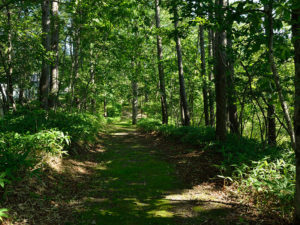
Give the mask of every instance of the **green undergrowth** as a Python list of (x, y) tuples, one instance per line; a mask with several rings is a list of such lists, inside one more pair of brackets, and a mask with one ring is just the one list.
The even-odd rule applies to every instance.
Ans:
[(208, 127), (177, 127), (173, 125), (161, 125), (160, 120), (141, 119), (138, 124), (138, 128), (146, 132), (155, 132), (160, 135), (180, 142), (183, 144), (190, 144), (201, 147), (201, 149), (209, 149), (217, 152), (222, 155), (222, 161), (215, 165), (220, 171), (219, 177), (237, 184), (239, 191), (248, 195), (263, 209), (274, 210), (281, 214), (281, 216), (288, 218), (291, 216), (292, 208), (291, 210), (294, 195), (295, 171), (294, 153), (290, 148), (282, 146), (272, 147), (263, 144), (253, 139), (228, 134), (226, 142), (220, 143), (215, 140), (215, 132), (214, 128)]
[(85, 148), (92, 144), (96, 141), (96, 137), (98, 133), (104, 126), (106, 121), (103, 117), (86, 113), (69, 113), (61, 111), (46, 111), (38, 109), (33, 109), (23, 108), (14, 113), (9, 114), (0, 120), (0, 196), (4, 193), (6, 184), (22, 179), (40, 169), (48, 156), (56, 156), (60, 157), (64, 154), (76, 153), (80, 149)]

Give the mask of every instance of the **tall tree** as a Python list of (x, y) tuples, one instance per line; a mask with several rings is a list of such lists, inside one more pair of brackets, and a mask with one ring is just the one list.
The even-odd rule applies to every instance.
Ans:
[(13, 78), (12, 80), (13, 72), (13, 64), (12, 57), (13, 53), (12, 34), (12, 28), (11, 15), (10, 6), (8, 5), (6, 6), (7, 16), (7, 24), (8, 40), (8, 44), (7, 53), (8, 57), (6, 70), (7, 82), (7, 93), (9, 104), (10, 105), (12, 106), (14, 112), (16, 109), (15, 101), (13, 95), (14, 91), (13, 86)]
[[(237, 101), (236, 96), (234, 81), (234, 72), (235, 74), (234, 66), (235, 58), (233, 50), (233, 46), (232, 39), (233, 39), (231, 29), (232, 31), (232, 25), (231, 22), (229, 28), (226, 33), (227, 44), (227, 48), (229, 55), (227, 58), (228, 59), (227, 66), (227, 95), (228, 106), (229, 118), (229, 125), (231, 133), (237, 134), (241, 133), (239, 131), (239, 125), (237, 108), (236, 101)], [(227, 2), (227, 5), (229, 5), (229, 2)]]
[(177, 55), (178, 71), (179, 78), (180, 92), (180, 99), (181, 115), (182, 125), (187, 126), (191, 125), (190, 124), (190, 115), (187, 101), (185, 85), (184, 74), (182, 58), (181, 39), (179, 31), (179, 22), (178, 7), (176, 2), (173, 6), (174, 21), (175, 33), (175, 38)]
[(300, 5), (298, 0), (293, 0), (292, 15), (292, 24), (293, 40), (295, 55), (294, 62), (295, 60), (295, 112), (294, 131), (296, 136), (295, 140), (296, 140), (295, 152), (296, 158), (296, 183), (295, 206), (295, 216), (294, 223), (298, 225), (300, 222)]
[(208, 126), (210, 125), (209, 110), (208, 94), (207, 87), (207, 80), (206, 65), (205, 52), (204, 33), (204, 29), (203, 25), (200, 25), (199, 28), (199, 37), (201, 56), (201, 71), (203, 79), (203, 85), (202, 89), (203, 95), (204, 109), (205, 121), (205, 125)]
[(59, 80), (59, 1), (57, 0), (52, 0), (52, 7), (51, 28), (51, 50), (53, 54), (54, 58), (53, 62), (51, 66), (50, 93), (50, 102), (49, 102), (52, 107), (55, 107), (57, 103), (58, 98)]
[[(162, 119), (162, 121), (163, 124), (168, 124), (168, 109), (166, 96), (165, 83), (165, 79), (163, 63), (163, 56), (162, 39), (159, 33), (157, 35), (157, 54), (158, 64), (159, 78), (159, 82), (161, 98)], [(161, 26), (160, 23), (160, 0), (155, 0), (155, 12), (156, 28), (158, 29), (158, 33)]]
[(273, 48), (274, 42), (274, 33), (273, 8), (273, 0), (269, 0), (267, 5), (266, 3), (265, 7), (266, 19), (265, 23), (266, 27), (265, 26), (267, 37), (268, 59), (269, 64), (275, 83), (279, 99), (284, 116), (287, 126), (287, 130), (290, 136), (291, 142), (293, 146), (294, 148), (295, 146), (295, 136), (292, 123), (287, 103), (286, 104), (285, 98), (283, 94), (282, 87), (280, 82), (280, 78), (278, 72), (275, 62), (274, 57), (274, 52)]
[(139, 63), (135, 63), (133, 60), (132, 64), (133, 66), (132, 70), (133, 72), (131, 80), (132, 94), (132, 124), (135, 125), (137, 124), (138, 108), (138, 80), (137, 82), (138, 69)]
[(50, 6), (51, 8), (50, 0), (43, 0), (41, 4), (42, 10), (42, 44), (44, 48), (45, 53), (42, 60), (42, 69), (40, 78), (39, 89), (39, 97), (41, 104), (42, 107), (46, 109), (48, 108), (49, 84), (50, 86), (50, 70), (49, 61), (47, 57), (47, 55), (51, 49), (50, 46)]
[[(214, 99), (213, 88), (211, 87), (212, 81), (214, 79), (212, 79), (214, 68), (214, 66), (210, 66), (209, 73), (208, 71), (209, 87), (209, 102), (210, 126), (214, 126), (215, 119), (214, 106)], [(208, 57), (210, 61), (212, 61), (213, 55), (213, 36), (214, 34), (212, 29), (209, 29), (208, 38)]]
[(224, 0), (217, 0), (216, 11), (216, 19), (219, 25), (216, 32), (216, 62), (215, 78), (216, 100), (216, 136), (217, 140), (224, 141), (226, 138), (226, 119), (227, 115), (226, 100), (226, 91), (227, 87), (226, 82), (226, 65), (225, 42), (225, 35), (224, 28), (222, 25), (224, 21), (224, 10), (223, 8), (224, 4)]

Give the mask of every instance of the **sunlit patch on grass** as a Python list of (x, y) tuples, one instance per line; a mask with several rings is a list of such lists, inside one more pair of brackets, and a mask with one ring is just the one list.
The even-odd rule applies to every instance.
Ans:
[(115, 212), (110, 211), (108, 210), (100, 209), (99, 212), (100, 215), (105, 216), (109, 215), (110, 216), (115, 216), (119, 215)]
[(169, 218), (174, 217), (174, 214), (171, 212), (164, 210), (151, 210), (153, 211), (149, 211), (148, 214), (150, 216), (156, 217), (160, 217)]
[(126, 132), (118, 132), (116, 133), (112, 133), (113, 136), (126, 136), (130, 134)]
[(96, 169), (99, 170), (107, 170), (107, 166), (113, 162), (111, 161), (105, 161), (107, 162), (102, 162), (97, 165)]

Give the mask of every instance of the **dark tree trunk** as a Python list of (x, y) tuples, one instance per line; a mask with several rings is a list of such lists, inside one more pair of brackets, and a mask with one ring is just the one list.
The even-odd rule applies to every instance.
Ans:
[(200, 42), (201, 58), (201, 69), (203, 80), (203, 86), (202, 90), (203, 94), (204, 110), (205, 120), (205, 125), (208, 126), (210, 125), (209, 110), (208, 94), (207, 87), (207, 80), (206, 75), (207, 77), (206, 70), (206, 66), (205, 51), (204, 34), (204, 30), (203, 26), (200, 25), (199, 28), (199, 38)]
[[(216, 136), (217, 140), (224, 141), (226, 138), (226, 117), (227, 112), (226, 103), (226, 88), (227, 90), (226, 81), (226, 65), (225, 42), (225, 33), (221, 26), (216, 33), (216, 72), (215, 76), (216, 76), (215, 80), (216, 92)], [(218, 5), (216, 15), (219, 24), (222, 24), (224, 15), (223, 11), (223, 7), (224, 3), (223, 0), (218, 0)]]
[(267, 113), (267, 129), (268, 127), (267, 134), (268, 144), (274, 146), (276, 145), (276, 129), (275, 112), (275, 108), (273, 104), (269, 104), (268, 106)]
[[(168, 112), (166, 95), (165, 84), (165, 79), (163, 63), (163, 56), (162, 39), (160, 35), (158, 33), (157, 38), (157, 53), (158, 63), (159, 79), (160, 89), (161, 99), (162, 119), (162, 123), (164, 124), (168, 124)], [(156, 27), (159, 31), (160, 27), (160, 5), (159, 0), (155, 0), (155, 11)]]
[(11, 16), (11, 12), (9, 6), (6, 6), (7, 12), (7, 16), (8, 34), (8, 50), (7, 48), (8, 59), (7, 63), (8, 67), (6, 72), (7, 78), (7, 94), (9, 105), (11, 105), (14, 112), (16, 110), (15, 99), (14, 101), (13, 92), (13, 83), (12, 79), (13, 73), (12, 52), (13, 51), (12, 40), (12, 31)]
[(228, 58), (228, 68), (227, 81), (228, 107), (229, 115), (230, 129), (231, 133), (237, 134), (238, 135), (240, 134), (239, 129), (238, 115), (236, 103), (236, 97), (234, 81), (234, 72), (235, 74), (234, 67), (234, 58), (232, 50), (232, 36), (230, 32), (227, 32), (227, 48), (231, 53), (230, 57), (226, 57)]
[[(214, 127), (214, 116), (215, 118), (214, 111), (214, 95), (212, 87), (210, 86), (209, 87), (209, 102), (210, 126)], [(208, 53), (209, 59), (212, 60), (213, 54), (213, 35), (214, 35), (212, 30), (209, 30), (209, 36)], [(208, 74), (208, 78), (211, 86), (211, 83), (212, 85), (212, 78), (213, 74), (214, 66), (211, 66), (210, 70)]]
[[(48, 97), (49, 93), (50, 73), (50, 67), (45, 56), (44, 55), (42, 62), (42, 68), (39, 87), (39, 99), (41, 103), (41, 105), (44, 109), (48, 109)], [(42, 5), (42, 33), (43, 31), (42, 38), (42, 43), (45, 50), (45, 54), (46, 55), (50, 50), (50, 0), (43, 0)]]
[(104, 114), (103, 113), (104, 117), (107, 117), (108, 116), (107, 111), (107, 101), (105, 96), (104, 99), (103, 104), (104, 110), (103, 108)]
[(179, 82), (180, 86), (180, 102), (182, 113), (181, 112), (182, 125), (186, 126), (190, 126), (190, 115), (188, 107), (186, 93), (185, 86), (184, 75), (182, 59), (181, 40), (179, 35), (178, 26), (178, 19), (179, 21), (177, 7), (175, 7), (174, 10), (174, 14), (175, 36), (176, 48), (177, 52), (178, 66)]
[(296, 159), (296, 183), (295, 206), (295, 218), (294, 222), (298, 225), (300, 224), (300, 5), (298, 0), (293, 0), (292, 19), (293, 41), (295, 52), (295, 59), (294, 57), (295, 63), (295, 110), (294, 119), (295, 117), (294, 126), (295, 137), (296, 143), (295, 147)]
[(135, 125), (137, 124), (138, 106), (138, 84), (136, 79), (134, 77), (131, 82), (132, 88), (132, 124)]
[(54, 0), (52, 0), (52, 9), (51, 30), (52, 28), (51, 35), (51, 49), (53, 53), (54, 57), (54, 62), (52, 63), (51, 70), (51, 76), (50, 95), (49, 102), (50, 106), (55, 108), (57, 104), (58, 99), (59, 81), (59, 29), (59, 5), (58, 1)]

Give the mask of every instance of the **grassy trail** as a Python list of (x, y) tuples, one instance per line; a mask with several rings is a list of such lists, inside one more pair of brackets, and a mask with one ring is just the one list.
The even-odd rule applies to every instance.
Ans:
[[(112, 127), (109, 134), (101, 138), (98, 153), (94, 155), (94, 159), (97, 163), (96, 170), (89, 184), (85, 185), (84, 200), (77, 209), (73, 216), (73, 221), (66, 224), (130, 225), (144, 225), (207, 224), (225, 224), (230, 223), (227, 217), (230, 211), (230, 206), (220, 202), (216, 193), (208, 186), (203, 185), (194, 190), (184, 190), (184, 185), (176, 173), (174, 166), (162, 158), (162, 150), (154, 146), (135, 130), (132, 126), (124, 124), (119, 124)], [(241, 225), (243, 220), (239, 220)]]
[(241, 206), (236, 207), (227, 197), (227, 191), (214, 186), (209, 180), (212, 169), (212, 156), (202, 155), (203, 151), (189, 148), (185, 146), (179, 146), (161, 143), (136, 131), (136, 127), (126, 124), (111, 125), (108, 132), (100, 135), (98, 144), (91, 150), (75, 156), (71, 156), (60, 161), (52, 163), (39, 180), (33, 180), (20, 185), (19, 190), (12, 199), (10, 209), (15, 212), (16, 217), (5, 224), (24, 225), (51, 225), (55, 224), (62, 225), (170, 225), (228, 224), (269, 224), (261, 220), (250, 221), (248, 212), (241, 213)]
[(169, 201), (164, 198), (166, 194), (180, 186), (174, 175), (174, 168), (167, 163), (158, 159), (154, 155), (156, 150), (147, 145), (139, 137), (134, 128), (124, 125), (114, 126), (110, 134), (101, 140), (102, 152), (95, 156), (99, 163), (96, 167), (96, 172), (94, 177), (92, 187), (88, 187), (87, 191), (86, 200), (83, 209), (78, 211), (75, 215), (78, 224), (101, 224), (105, 225), (116, 224), (132, 225), (149, 224), (175, 224), (173, 219), (174, 215), (171, 210), (172, 206)]

